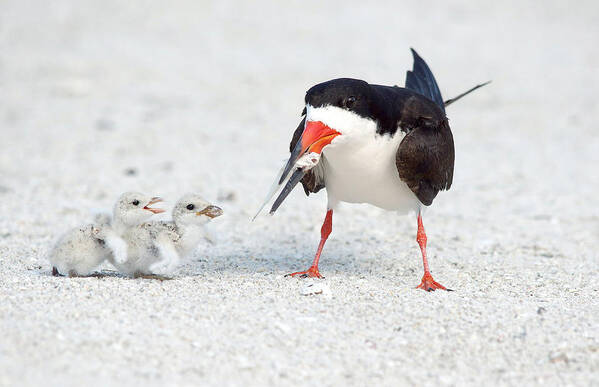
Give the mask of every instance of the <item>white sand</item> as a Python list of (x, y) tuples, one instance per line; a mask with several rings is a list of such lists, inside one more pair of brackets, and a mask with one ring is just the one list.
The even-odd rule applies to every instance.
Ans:
[[(383, 385), (599, 385), (598, 271), (599, 109), (599, 5), (590, 1), (564, 7), (547, 2), (537, 6), (493, 1), (472, 9), (469, 1), (423, 5), (389, 3), (375, 8), (365, 2), (329, 4), (294, 2), (232, 4), (156, 3), (44, 1), (1, 1), (0, 14), (0, 386), (33, 385)], [(402, 83), (411, 61), (409, 46), (415, 47), (431, 66), (447, 99), (488, 78), (494, 83), (447, 109), (456, 141), (456, 168), (453, 189), (440, 195), (423, 219), (428, 232), (431, 267), (436, 280), (457, 291), (428, 293), (414, 289), (422, 274), (414, 217), (401, 216), (364, 205), (346, 205), (334, 214), (334, 231), (323, 253), (321, 294), (306, 296), (308, 281), (283, 278), (284, 273), (307, 268), (317, 245), (326, 201), (324, 192), (307, 199), (298, 188), (274, 216), (248, 221), (261, 202), (285, 156), (291, 135), (298, 123), (305, 89), (318, 82), (341, 76), (359, 77), (377, 83)], [(213, 224), (220, 244), (202, 247), (175, 280), (164, 282), (117, 277), (70, 279), (52, 277), (44, 256), (59, 233), (91, 218), (90, 210), (109, 209), (119, 193), (134, 189), (162, 195), (173, 202), (183, 193), (196, 190), (224, 207), (225, 215)]]

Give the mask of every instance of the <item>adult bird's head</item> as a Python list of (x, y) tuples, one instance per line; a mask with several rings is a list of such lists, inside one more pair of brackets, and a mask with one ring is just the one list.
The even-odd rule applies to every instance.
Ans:
[(281, 185), (289, 173), (301, 157), (307, 154), (321, 154), (326, 148), (334, 147), (365, 135), (374, 134), (377, 124), (373, 118), (373, 90), (367, 82), (360, 80), (348, 78), (340, 78), (315, 85), (306, 92), (305, 101), (305, 107), (302, 113), (305, 117), (305, 124), (300, 138), (297, 142), (295, 148), (291, 150), (291, 155), (279, 180)]
[(321, 153), (325, 147), (348, 141), (353, 137), (362, 135), (370, 129), (376, 127), (376, 122), (372, 119), (373, 113), (372, 109), (373, 91), (368, 83), (361, 80), (346, 78), (340, 78), (315, 85), (307, 91), (305, 98), (305, 106), (304, 113), (306, 117), (305, 126), (300, 143), (299, 155), (292, 154), (292, 160), (294, 156), (299, 157), (307, 152)]
[(281, 187), (283, 188), (270, 210), (271, 215), (309, 170), (317, 166), (320, 161), (320, 156), (337, 147), (345, 147), (344, 144), (354, 144), (359, 145), (363, 136), (371, 136), (376, 133), (377, 125), (377, 97), (372, 87), (365, 81), (348, 78), (340, 78), (318, 84), (312, 87), (306, 92), (304, 109), (302, 113), (304, 118), (294, 137), (290, 157), (280, 172), (259, 212)]

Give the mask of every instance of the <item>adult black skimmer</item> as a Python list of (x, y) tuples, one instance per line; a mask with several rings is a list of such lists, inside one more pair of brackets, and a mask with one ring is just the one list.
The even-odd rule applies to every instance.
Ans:
[(406, 212), (413, 210), (417, 213), (417, 240), (422, 253), (424, 272), (419, 288), (429, 291), (437, 289), (449, 290), (433, 279), (427, 262), (426, 249), (427, 238), (422, 221), (422, 207), (431, 205), (438, 192), (451, 188), (454, 165), (454, 142), (445, 111), (446, 106), (483, 85), (479, 85), (453, 99), (444, 102), (434, 76), (422, 58), (412, 49), (414, 62), (412, 71), (407, 72), (406, 87), (374, 85), (358, 79), (340, 78), (315, 85), (306, 92), (302, 121), (294, 132), (290, 147), (291, 156), (277, 178), (265, 203), (283, 186), (269, 213), (273, 214), (300, 180), (307, 195), (326, 188), (328, 199), (327, 211), (321, 230), (321, 240), (313, 262), (308, 270), (292, 273), (288, 275), (321, 278), (318, 267), (321, 252), (332, 229), (333, 210), (340, 201), (352, 203), (368, 203), (387, 210)]

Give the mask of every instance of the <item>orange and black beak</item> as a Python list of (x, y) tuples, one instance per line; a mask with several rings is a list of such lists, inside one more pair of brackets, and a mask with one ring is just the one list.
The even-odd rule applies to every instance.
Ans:
[[(294, 167), (296, 162), (306, 153), (316, 153), (321, 154), (323, 148), (330, 144), (334, 138), (342, 134), (319, 121), (306, 121), (302, 135), (292, 152), (287, 164), (286, 164), (277, 185), (281, 185)], [(271, 207), (270, 214), (273, 214), (293, 189), (301, 180), (307, 171), (305, 168), (298, 167), (294, 171), (277, 198)]]
[(307, 152), (312, 153), (321, 153), (323, 148), (327, 145), (331, 143), (334, 138), (341, 134), (335, 130), (332, 129), (320, 121), (307, 121), (301, 139), (301, 151), (300, 156)]
[(148, 204), (142, 208), (145, 210), (147, 210), (155, 214), (165, 212), (165, 210), (158, 208), (152, 208), (148, 206), (151, 206), (153, 204), (158, 203), (163, 201), (163, 199), (159, 197), (154, 197), (147, 203)]
[(306, 121), (303, 133), (292, 152), (279, 181), (279, 184), (282, 184), (295, 163), (298, 159), (306, 153), (311, 153), (311, 152), (320, 154), (325, 146), (329, 145), (336, 136), (340, 135), (340, 133), (324, 124), (322, 121)]

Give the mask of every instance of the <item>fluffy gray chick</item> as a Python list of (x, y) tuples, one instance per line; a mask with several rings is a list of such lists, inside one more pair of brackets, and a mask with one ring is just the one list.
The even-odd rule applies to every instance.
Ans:
[(171, 274), (178, 266), (182, 258), (187, 257), (206, 236), (205, 224), (214, 218), (223, 214), (222, 209), (210, 203), (198, 194), (186, 194), (175, 205), (172, 212), (173, 221), (162, 221), (148, 222), (128, 230), (123, 236), (128, 246), (127, 253), (128, 258), (125, 263), (118, 266), (119, 270), (128, 275), (165, 274)]
[(88, 224), (84, 226), (71, 229), (61, 236), (47, 257), (52, 265), (52, 275), (83, 276), (88, 275), (106, 259), (113, 261), (126, 261), (126, 243), (118, 236), (129, 228), (140, 224), (147, 220), (154, 214), (165, 210), (149, 207), (160, 201), (160, 198), (152, 197), (136, 192), (127, 192), (120, 196), (114, 207), (112, 220), (109, 224), (105, 222), (109, 219), (102, 217), (95, 217), (103, 223)]

